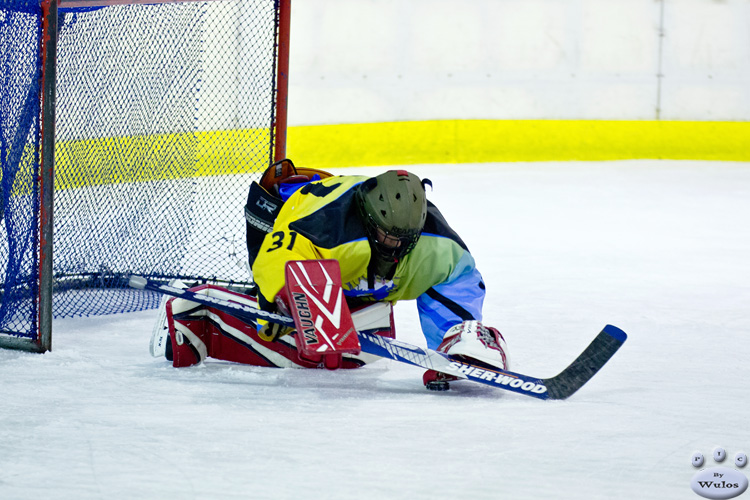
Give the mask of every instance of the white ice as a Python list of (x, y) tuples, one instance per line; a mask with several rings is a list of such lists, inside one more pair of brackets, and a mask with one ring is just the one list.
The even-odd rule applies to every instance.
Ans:
[[(590, 383), (567, 401), (546, 402), (466, 382), (454, 383), (448, 393), (430, 393), (422, 387), (420, 369), (384, 360), (359, 370), (336, 372), (258, 368), (214, 361), (183, 370), (150, 356), (147, 346), (156, 311), (55, 322), (53, 351), (43, 355), (0, 350), (0, 499), (53, 499), (501, 499), (698, 499), (690, 489), (692, 453), (699, 450), (712, 467), (712, 449), (724, 446), (731, 462), (738, 451), (750, 452), (750, 219), (750, 163), (630, 161), (602, 163), (526, 163), (406, 167), (434, 182), (430, 196), (471, 249), (486, 280), (485, 321), (505, 332), (515, 371), (545, 378), (563, 369), (607, 323), (614, 324), (630, 334), (627, 343)], [(398, 338), (422, 343), (414, 304), (405, 302), (396, 306)], [(358, 169), (372, 176), (384, 169)]]

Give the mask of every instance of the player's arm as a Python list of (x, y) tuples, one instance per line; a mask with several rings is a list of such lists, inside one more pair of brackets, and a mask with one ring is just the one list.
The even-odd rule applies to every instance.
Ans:
[(428, 347), (435, 349), (441, 342), (445, 333), (452, 327), (465, 321), (475, 320), (480, 321), (482, 317), (482, 307), (485, 295), (485, 286), (481, 275), (477, 269), (473, 257), (466, 251), (462, 251), (458, 259), (454, 264), (452, 271), (445, 280), (432, 286), (416, 299), (422, 328)]

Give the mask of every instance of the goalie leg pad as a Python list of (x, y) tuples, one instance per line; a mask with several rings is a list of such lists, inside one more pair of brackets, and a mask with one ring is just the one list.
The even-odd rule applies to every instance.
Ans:
[[(255, 323), (246, 323), (228, 313), (181, 298), (175, 298), (169, 300), (166, 308), (168, 325), (174, 352), (173, 357), (173, 366), (178, 367), (190, 366), (202, 362), (207, 357), (257, 366), (274, 367), (286, 367), (295, 366), (296, 357), (296, 349), (287, 343), (277, 342), (265, 342), (258, 336)], [(255, 298), (212, 285), (202, 285), (189, 289), (193, 292), (250, 305), (256, 306)]]
[[(266, 341), (259, 336), (255, 323), (247, 323), (227, 312), (198, 304), (182, 298), (173, 298), (168, 301), (166, 309), (167, 323), (172, 344), (176, 347), (172, 362), (175, 367), (193, 366), (208, 358), (206, 357), (257, 366), (275, 367), (323, 368), (325, 358), (309, 359), (297, 349), (296, 333), (284, 336), (274, 341)], [(355, 330), (395, 338), (392, 305), (386, 301), (357, 308), (351, 317)], [(255, 298), (212, 285), (202, 285), (189, 289), (194, 292), (256, 306)], [(356, 368), (381, 358), (365, 353), (343, 353), (335, 368)]]
[[(307, 359), (300, 355), (297, 348), (294, 335), (287, 335), (272, 342), (264, 340), (258, 335), (255, 323), (247, 323), (226, 312), (179, 298), (174, 298), (168, 301), (167, 314), (167, 323), (173, 345), (177, 347), (173, 360), (173, 366), (178, 367), (191, 366), (199, 363), (208, 357), (223, 360), (256, 366), (276, 367), (321, 368), (321, 361)], [(190, 291), (258, 307), (255, 298), (212, 285), (201, 285), (190, 289)], [(341, 368), (356, 368), (365, 363), (358, 359), (342, 359)]]
[(198, 364), (205, 360), (208, 354), (208, 349), (206, 345), (206, 341), (207, 335), (204, 322), (200, 319), (186, 319), (181, 321), (175, 320), (173, 312), (173, 304), (177, 299), (172, 298), (166, 304), (168, 327), (172, 347), (173, 367), (185, 367)]

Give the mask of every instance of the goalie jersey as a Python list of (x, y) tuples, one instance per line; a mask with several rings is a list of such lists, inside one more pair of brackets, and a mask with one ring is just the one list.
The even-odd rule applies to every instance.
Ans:
[(259, 288), (259, 301), (262, 307), (269, 308), (284, 284), (285, 263), (292, 260), (335, 259), (339, 261), (344, 292), (350, 304), (359, 302), (412, 300), (416, 298), (422, 329), (429, 348), (436, 349), (447, 330), (452, 326), (466, 320), (481, 320), (485, 286), (472, 256), (459, 236), (452, 230), (436, 207), (428, 201), (426, 222), (416, 246), (391, 269), (385, 272), (379, 271), (359, 215), (355, 195), (357, 186), (369, 178), (365, 176), (337, 176), (306, 184), (291, 195), (281, 208), (271, 231), (265, 237), (252, 267), (254, 279)]

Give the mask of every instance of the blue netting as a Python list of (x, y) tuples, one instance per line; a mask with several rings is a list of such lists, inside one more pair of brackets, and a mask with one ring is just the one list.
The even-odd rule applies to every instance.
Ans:
[(38, 159), (39, 117), (39, 84), (40, 70), (39, 41), (41, 10), (38, 3), (15, 0), (7, 0), (0, 3), (0, 162), (2, 169), (0, 181), (0, 293), (2, 300), (0, 307), (0, 332), (17, 332), (20, 336), (35, 337), (37, 265), (38, 228), (36, 185)]

